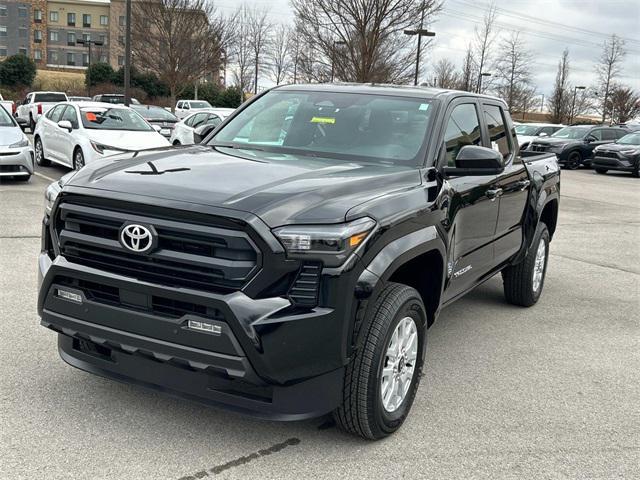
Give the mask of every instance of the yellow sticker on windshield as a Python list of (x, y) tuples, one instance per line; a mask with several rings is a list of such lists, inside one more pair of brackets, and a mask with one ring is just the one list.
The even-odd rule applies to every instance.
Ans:
[(329, 117), (312, 117), (311, 122), (312, 123), (331, 124), (335, 124), (335, 118)]

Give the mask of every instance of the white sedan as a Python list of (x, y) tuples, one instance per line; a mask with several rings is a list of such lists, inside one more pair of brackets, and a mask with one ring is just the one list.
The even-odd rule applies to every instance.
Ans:
[(12, 177), (17, 180), (28, 181), (34, 171), (33, 155), (33, 150), (27, 138), (14, 118), (0, 105), (0, 177)]
[(71, 102), (64, 102), (58, 104), (46, 113), (37, 124), (34, 134), (35, 157), (38, 165), (46, 165), (52, 162), (78, 169), (88, 163), (113, 154), (161, 147), (171, 145), (163, 136), (137, 113), (124, 105), (118, 105), (96, 102), (75, 103)]
[(201, 111), (193, 113), (182, 120), (175, 125), (170, 140), (171, 144), (176, 145), (185, 145), (194, 144), (194, 130), (198, 127), (205, 125), (212, 125), (216, 126), (233, 113), (234, 109), (230, 108), (213, 108), (206, 111)]

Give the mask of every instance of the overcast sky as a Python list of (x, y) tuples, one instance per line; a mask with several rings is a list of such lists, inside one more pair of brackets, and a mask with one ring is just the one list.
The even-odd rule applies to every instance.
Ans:
[[(602, 42), (614, 32), (625, 39), (627, 52), (620, 81), (640, 91), (640, 0), (497, 0), (498, 13), (497, 26), (502, 35), (512, 30), (520, 31), (529, 49), (534, 52), (534, 80), (539, 92), (548, 95), (552, 88), (558, 61), (565, 47), (569, 47), (571, 66), (571, 82), (575, 85), (596, 85), (595, 64), (602, 49)], [(480, 22), (489, 0), (444, 0), (444, 7), (428, 27), (437, 33), (432, 46), (423, 56), (423, 63), (432, 64), (442, 58), (448, 58), (460, 66), (466, 47), (473, 37), (474, 27)], [(247, 0), (248, 5), (269, 8), (269, 18), (274, 23), (291, 23), (294, 16), (288, 0)], [(239, 4), (239, 0), (213, 0), (222, 13), (233, 13)], [(270, 83), (264, 81), (265, 87)]]

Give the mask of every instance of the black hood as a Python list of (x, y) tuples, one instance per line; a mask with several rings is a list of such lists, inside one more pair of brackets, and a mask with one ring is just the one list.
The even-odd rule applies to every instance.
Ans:
[(547, 137), (545, 138), (538, 138), (534, 139), (531, 143), (536, 144), (554, 146), (562, 146), (570, 144), (582, 143), (582, 140), (578, 139), (548, 137)]
[(335, 223), (344, 221), (348, 210), (369, 200), (391, 192), (419, 185), (422, 179), (417, 168), (401, 167), (368, 163), (362, 163), (251, 151), (240, 151), (222, 147), (215, 149), (204, 146), (158, 149), (111, 157), (86, 166), (76, 174), (67, 185), (147, 196), (233, 209), (255, 214), (271, 227), (292, 223)]
[(626, 144), (612, 143), (608, 143), (610, 144), (605, 144), (598, 147), (598, 151), (612, 151), (616, 152), (624, 150), (640, 149), (640, 145)]

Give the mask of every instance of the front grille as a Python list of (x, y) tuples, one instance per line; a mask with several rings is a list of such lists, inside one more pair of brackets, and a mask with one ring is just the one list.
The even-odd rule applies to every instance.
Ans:
[(617, 159), (619, 158), (617, 153), (613, 151), (598, 151), (596, 156), (599, 157), (613, 158)]
[[(82, 197), (71, 197), (62, 201), (57, 211), (55, 226), (60, 253), (71, 262), (157, 284), (209, 291), (226, 292), (240, 290), (259, 268), (260, 254), (247, 234), (238, 225), (235, 230), (227, 225), (221, 226), (212, 218), (185, 221), (189, 212), (176, 212), (166, 209), (161, 212), (150, 212), (148, 207), (128, 204), (110, 204), (106, 207)], [(125, 248), (119, 241), (120, 230), (127, 222), (153, 226), (157, 234), (157, 245), (149, 254), (135, 253)]]
[(549, 146), (545, 145), (537, 144), (531, 144), (531, 150), (537, 152), (545, 152), (549, 150)]
[(321, 264), (304, 263), (298, 273), (296, 279), (290, 288), (288, 296), (295, 305), (302, 307), (315, 307), (318, 302), (318, 294), (320, 282)]

